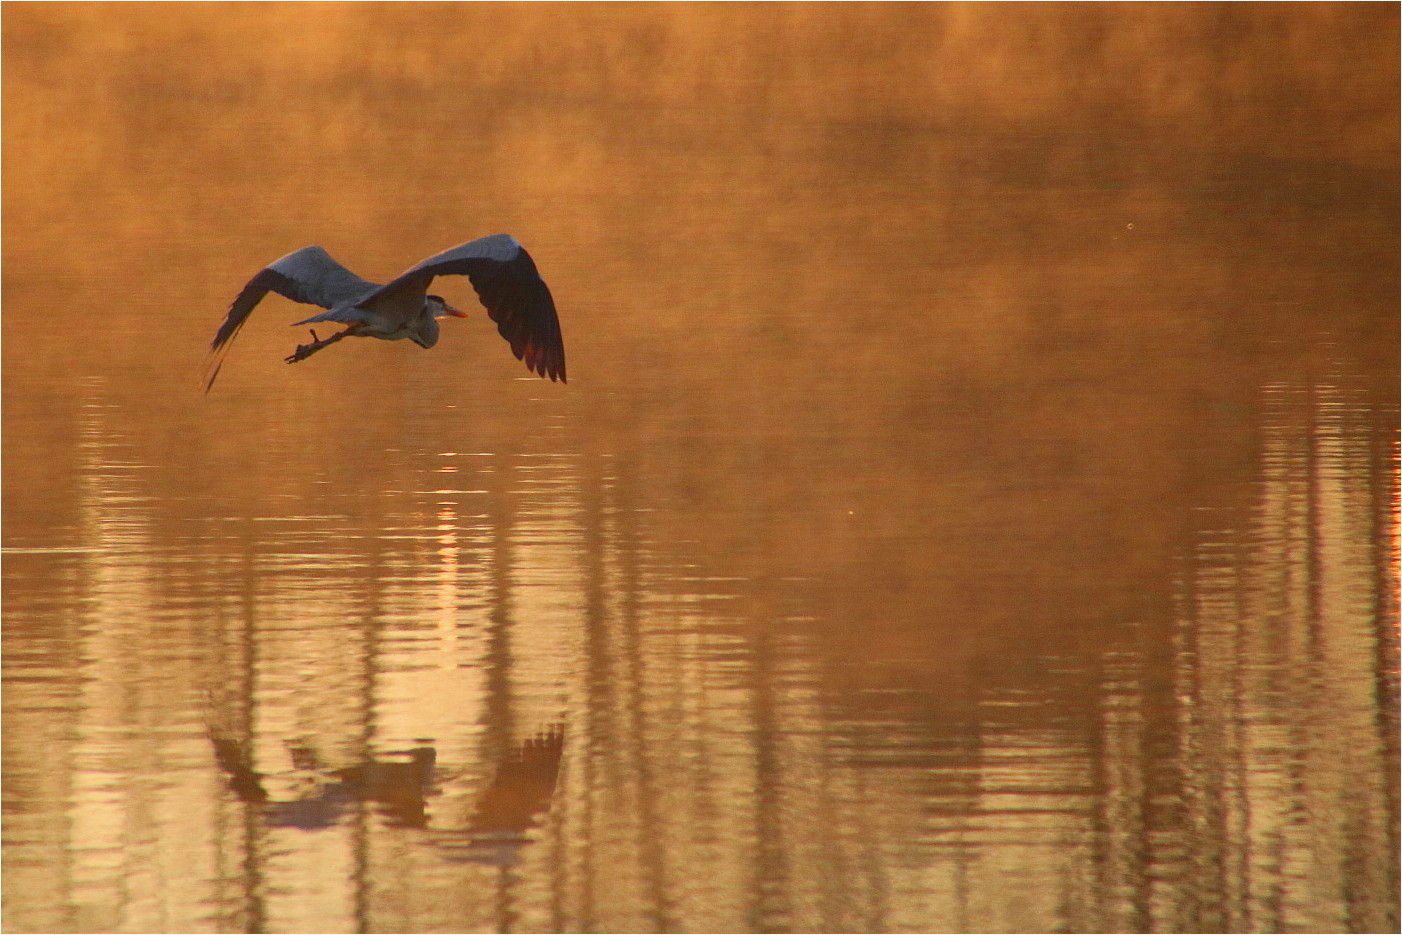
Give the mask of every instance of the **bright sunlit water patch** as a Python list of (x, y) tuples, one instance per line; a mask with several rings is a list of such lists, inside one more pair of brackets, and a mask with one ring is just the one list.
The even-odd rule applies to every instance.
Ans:
[[(34, 5), (4, 11), (4, 926), (7, 931), (1396, 931), (1398, 892), (1397, 10), (1392, 7), (1037, 7), (1012, 18), (981, 7), (248, 6), (236, 9)], [(210, 396), (196, 392), (196, 365), (234, 291), (266, 261), (317, 241), (364, 276), (390, 276), (433, 250), (502, 229), (526, 242), (557, 298), (571, 366), (568, 386), (527, 379), (485, 315), (447, 323), (435, 349), (357, 340), (289, 368), (299, 308), (272, 298), (254, 314)], [(439, 280), (450, 302), (475, 308), (470, 285)]]

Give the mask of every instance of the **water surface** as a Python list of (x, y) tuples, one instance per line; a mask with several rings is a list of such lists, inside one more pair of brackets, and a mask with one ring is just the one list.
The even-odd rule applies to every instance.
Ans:
[[(1398, 897), (1397, 8), (831, 8), (7, 6), (4, 21), (4, 925), (7, 931), (1396, 931)], [(500, 230), (527, 244), (557, 297), (571, 366), (568, 386), (528, 378), (484, 317), (447, 323), (437, 348), (355, 341), (288, 368), (300, 308), (274, 297), (255, 313), (209, 397), (196, 391), (202, 350), (242, 281), (271, 259), (314, 241), (372, 280), (462, 240)], [(450, 302), (473, 304), (467, 282), (439, 282)]]

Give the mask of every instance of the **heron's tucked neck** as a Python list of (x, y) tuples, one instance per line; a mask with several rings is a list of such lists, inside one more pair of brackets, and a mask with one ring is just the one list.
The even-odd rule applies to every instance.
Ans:
[(427, 303), (418, 318), (411, 324), (410, 329), (418, 343), (425, 348), (430, 348), (436, 344), (439, 336), (439, 325)]

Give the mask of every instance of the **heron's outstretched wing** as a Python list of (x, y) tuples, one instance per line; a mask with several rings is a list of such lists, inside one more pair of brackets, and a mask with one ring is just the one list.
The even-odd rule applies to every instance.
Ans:
[(308, 246), (287, 255), (268, 265), (247, 283), (232, 303), (224, 320), (211, 343), (205, 386), (207, 392), (218, 373), (229, 345), (253, 310), (270, 290), (297, 302), (318, 305), (328, 309), (351, 302), (377, 289), (378, 285), (362, 279), (337, 262), (321, 246)]
[(455, 274), (468, 276), (483, 305), (518, 359), (524, 360), (529, 370), (553, 380), (566, 381), (565, 352), (558, 318), (551, 294), (527, 251), (510, 235), (498, 234), (463, 244), (420, 262), (377, 291), (386, 293), (410, 281), (421, 282), (425, 291), (433, 277)]

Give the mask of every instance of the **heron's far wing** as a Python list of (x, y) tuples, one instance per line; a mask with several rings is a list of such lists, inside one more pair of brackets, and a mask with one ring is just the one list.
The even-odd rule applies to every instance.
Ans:
[(246, 284), (231, 305), (211, 344), (205, 386), (207, 392), (218, 373), (229, 344), (240, 330), (253, 310), (270, 290), (297, 302), (318, 305), (328, 309), (354, 300), (375, 290), (377, 285), (362, 279), (337, 262), (321, 246), (308, 246), (279, 259), (263, 269)]
[(211, 345), (215, 351), (233, 339), (253, 309), (270, 290), (297, 302), (316, 305), (329, 309), (376, 290), (377, 285), (362, 279), (337, 262), (321, 246), (308, 246), (281, 258), (263, 269), (247, 283), (232, 304)]
[(565, 351), (558, 318), (551, 294), (527, 251), (511, 235), (499, 234), (465, 243), (425, 260), (406, 271), (379, 291), (388, 291), (406, 280), (419, 280), (426, 284), (437, 276), (458, 274), (468, 276), (483, 305), (518, 359), (524, 360), (529, 370), (553, 380), (566, 381)]

